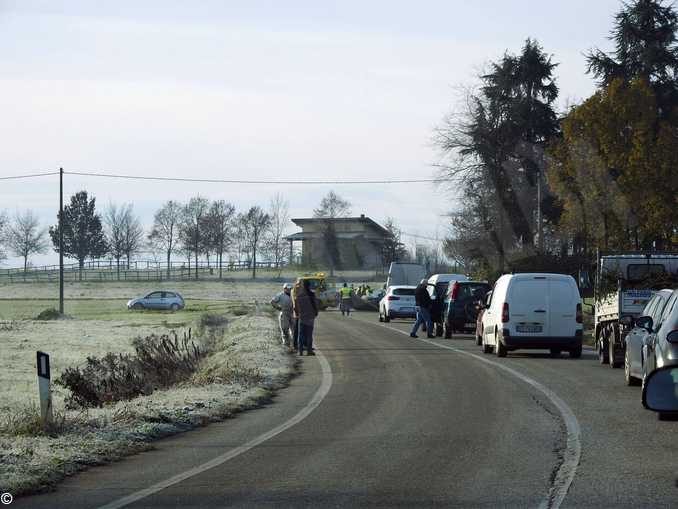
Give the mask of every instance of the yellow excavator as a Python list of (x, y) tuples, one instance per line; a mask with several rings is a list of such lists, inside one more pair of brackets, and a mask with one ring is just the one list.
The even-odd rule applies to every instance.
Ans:
[(335, 287), (328, 284), (325, 273), (319, 272), (315, 273), (307, 273), (302, 275), (298, 278), (300, 281), (309, 280), (311, 288), (314, 291), (319, 304), (320, 308), (324, 310), (328, 307), (335, 307), (338, 305), (337, 298), (337, 292)]

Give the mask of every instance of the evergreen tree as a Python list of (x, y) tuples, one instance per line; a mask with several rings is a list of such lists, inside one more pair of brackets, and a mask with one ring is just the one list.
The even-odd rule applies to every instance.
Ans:
[[(95, 210), (95, 197), (89, 199), (86, 191), (80, 191), (71, 197), (70, 204), (64, 207), (63, 216), (63, 255), (77, 259), (79, 264), (81, 280), (85, 261), (88, 257), (94, 259), (105, 255), (108, 250), (103, 231), (101, 219)], [(49, 227), (49, 233), (53, 243), (55, 251), (59, 253), (59, 224)]]

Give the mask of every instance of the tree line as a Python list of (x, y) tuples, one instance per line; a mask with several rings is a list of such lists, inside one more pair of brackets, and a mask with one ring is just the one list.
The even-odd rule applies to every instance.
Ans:
[[(63, 255), (77, 260), (81, 271), (86, 260), (108, 257), (114, 260), (119, 274), (121, 266), (128, 267), (132, 258), (144, 250), (164, 253), (167, 263), (167, 274), (169, 278), (172, 256), (182, 255), (188, 263), (189, 272), (192, 264), (198, 279), (198, 259), (213, 260), (221, 278), (223, 274), (224, 254), (232, 253), (240, 260), (244, 258), (250, 260), (254, 278), (257, 258), (263, 252), (279, 267), (289, 259), (289, 252), (285, 234), (289, 221), (289, 203), (279, 194), (274, 195), (267, 210), (255, 205), (239, 214), (233, 205), (223, 200), (211, 201), (201, 196), (195, 196), (185, 203), (169, 200), (155, 212), (150, 230), (145, 230), (131, 203), (119, 205), (111, 202), (101, 214), (97, 211), (95, 198), (83, 190), (73, 195), (63, 211)], [(30, 256), (47, 252), (49, 248), (49, 238), (55, 252), (59, 252), (60, 239), (59, 222), (48, 228), (41, 227), (37, 217), (32, 210), (18, 211), (12, 219), (5, 213), (0, 213), (0, 261), (6, 259), (8, 251), (24, 259), (24, 272), (28, 269)]]
[(446, 157), (440, 174), (456, 186), (459, 206), (451, 213), (450, 234), (444, 244), (446, 255), (473, 271), (487, 275), (529, 267), (549, 259), (554, 269), (565, 259), (588, 261), (596, 250), (670, 250), (678, 247), (678, 151), (678, 48), (676, 44), (678, 17), (674, 8), (661, 0), (636, 0), (623, 5), (615, 17), (611, 35), (615, 50), (609, 55), (596, 48), (587, 54), (587, 73), (596, 79), (596, 92), (590, 97), (559, 112), (555, 105), (560, 93), (555, 74), (558, 65), (536, 40), (527, 39), (518, 55), (507, 52), (498, 60), (491, 63), (473, 90), (466, 94), (461, 111), (448, 116), (436, 132), (436, 142)]

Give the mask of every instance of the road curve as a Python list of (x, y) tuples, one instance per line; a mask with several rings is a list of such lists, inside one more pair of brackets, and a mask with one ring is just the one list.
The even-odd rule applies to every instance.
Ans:
[[(317, 341), (332, 369), (333, 384), (318, 407), (297, 424), (233, 458), (133, 502), (128, 507), (164, 507), (341, 506), (538, 507), (546, 500), (565, 444), (563, 424), (555, 407), (538, 391), (505, 372), (434, 345), (417, 342), (394, 331), (367, 322), (373, 315), (358, 315), (347, 319), (333, 312), (322, 314), (317, 327)], [(18, 507), (101, 507), (220, 456), (258, 435), (283, 423), (302, 409), (317, 391), (322, 378), (318, 358), (303, 357), (304, 374), (269, 407), (242, 415), (231, 421), (160, 442), (158, 451), (144, 454), (73, 477), (55, 493), (19, 500)]]

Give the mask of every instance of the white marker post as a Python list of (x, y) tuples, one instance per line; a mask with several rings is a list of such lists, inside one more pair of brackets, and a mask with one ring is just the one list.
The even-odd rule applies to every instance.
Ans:
[(37, 351), (37, 366), (38, 384), (40, 401), (41, 415), (43, 424), (46, 425), (52, 422), (52, 403), (50, 383), (50, 368), (49, 355), (41, 351)]

